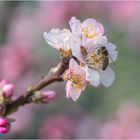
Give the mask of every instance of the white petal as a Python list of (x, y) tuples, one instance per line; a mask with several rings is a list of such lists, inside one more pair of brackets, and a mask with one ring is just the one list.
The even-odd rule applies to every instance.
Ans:
[(112, 61), (116, 61), (116, 60), (118, 56), (118, 51), (115, 49), (117, 48), (114, 44), (110, 43), (109, 42), (106, 46), (107, 49), (109, 53), (109, 57), (110, 56)]
[(104, 29), (101, 23), (100, 23), (94, 19), (93, 18), (89, 18), (87, 19), (82, 23), (82, 27), (86, 27), (90, 25), (91, 25), (96, 29), (97, 35), (103, 35), (104, 33)]
[(115, 75), (113, 71), (109, 66), (106, 70), (102, 71), (100, 71), (100, 74), (101, 82), (105, 87), (109, 87), (113, 82), (115, 79)]
[[(59, 46), (62, 46), (62, 42), (60, 42), (58, 38), (55, 34), (56, 33), (51, 32), (47, 33), (46, 31), (44, 34), (44, 36), (45, 40), (48, 44), (57, 49), (59, 49)], [(56, 32), (56, 31), (55, 30), (55, 32)]]
[(100, 36), (96, 39), (95, 44), (95, 46), (96, 44), (98, 48), (98, 44), (100, 46), (106, 46), (106, 45), (108, 41), (106, 36)]
[(78, 72), (80, 68), (77, 62), (72, 58), (70, 61), (69, 66), (70, 71), (72, 68), (72, 71)]
[(70, 94), (70, 96), (74, 102), (77, 101), (77, 100), (79, 97), (81, 93), (81, 89), (73, 88), (72, 87)]
[(71, 85), (71, 82), (68, 81), (66, 84), (66, 97), (69, 98), (70, 98)]
[(82, 27), (86, 27), (90, 25), (94, 25), (98, 22), (96, 20), (92, 18), (90, 18), (86, 19), (82, 24)]
[(86, 80), (90, 82), (91, 85), (96, 87), (99, 86), (100, 82), (100, 77), (99, 72), (93, 69), (91, 69), (87, 68), (86, 71)]
[(80, 27), (81, 25), (80, 19), (79, 21), (76, 17), (72, 17), (69, 22), (71, 30), (73, 31), (71, 32), (79, 36), (81, 33)]
[(65, 29), (61, 30), (57, 28), (58, 29), (52, 29), (49, 33), (45, 32), (44, 35), (44, 37), (47, 43), (53, 47), (59, 50), (61, 48), (63, 48), (67, 50), (69, 47), (69, 43), (70, 45), (69, 41), (71, 33), (69, 30)]
[(74, 35), (72, 35), (71, 38), (70, 48), (71, 48), (73, 56), (75, 56), (78, 60), (82, 61), (81, 47), (81, 42), (79, 38)]

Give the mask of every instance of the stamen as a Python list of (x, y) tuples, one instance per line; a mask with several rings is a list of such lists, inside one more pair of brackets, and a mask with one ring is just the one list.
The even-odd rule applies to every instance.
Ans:
[(90, 25), (85, 27), (84, 27), (81, 29), (83, 33), (83, 35), (87, 38), (92, 39), (96, 37), (96, 29), (92, 27), (94, 26)]

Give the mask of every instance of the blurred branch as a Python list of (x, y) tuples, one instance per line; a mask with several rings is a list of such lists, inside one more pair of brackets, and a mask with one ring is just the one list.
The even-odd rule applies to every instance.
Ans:
[(63, 78), (61, 76), (65, 71), (68, 67), (69, 62), (70, 58), (64, 58), (61, 63), (60, 63), (55, 67), (51, 69), (47, 75), (36, 84), (33, 86), (29, 87), (29, 89), (18, 97), (18, 98), (10, 103), (6, 106), (6, 112), (5, 110), (4, 116), (6, 116), (14, 112), (16, 112), (19, 107), (30, 103), (28, 100), (28, 96), (29, 97), (34, 94), (34, 92), (38, 91), (44, 88), (54, 82), (59, 81), (63, 81)]

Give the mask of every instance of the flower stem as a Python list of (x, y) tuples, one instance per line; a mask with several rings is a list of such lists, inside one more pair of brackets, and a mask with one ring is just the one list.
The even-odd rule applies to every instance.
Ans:
[(63, 61), (56, 66), (57, 67), (52, 68), (48, 74), (36, 84), (33, 86), (31, 88), (28, 92), (28, 90), (19, 96), (17, 99), (6, 105), (6, 110), (4, 114), (4, 116), (10, 115), (12, 113), (16, 112), (19, 107), (25, 105), (25, 104), (29, 104), (30, 102), (28, 101), (28, 97), (33, 94), (34, 94), (35, 91), (38, 91), (49, 85), (54, 82), (59, 81), (63, 81), (63, 78), (61, 76), (65, 71), (68, 67), (69, 61), (69, 59), (63, 59)]

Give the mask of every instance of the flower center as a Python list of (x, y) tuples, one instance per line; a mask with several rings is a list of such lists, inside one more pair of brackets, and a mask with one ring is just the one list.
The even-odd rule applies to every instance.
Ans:
[(94, 25), (88, 25), (90, 26), (82, 27), (81, 29), (84, 37), (90, 39), (91, 39), (95, 38), (97, 33), (96, 34), (96, 29), (92, 26)]
[(61, 58), (71, 57), (72, 56), (72, 52), (71, 49), (67, 50), (67, 51), (62, 48), (59, 49)]
[(69, 71), (71, 72), (66, 73), (66, 75), (64, 75), (64, 79), (67, 80), (71, 81), (72, 82), (72, 86), (75, 88), (82, 88), (84, 86), (85, 82), (83, 76), (79, 74), (73, 73), (73, 71)]

